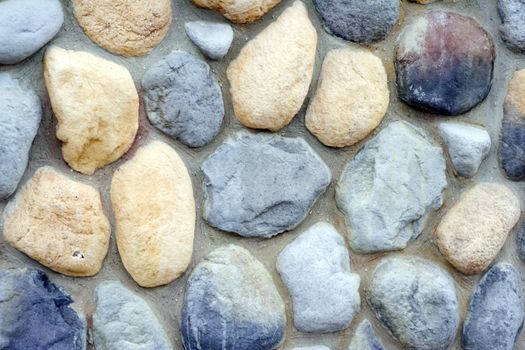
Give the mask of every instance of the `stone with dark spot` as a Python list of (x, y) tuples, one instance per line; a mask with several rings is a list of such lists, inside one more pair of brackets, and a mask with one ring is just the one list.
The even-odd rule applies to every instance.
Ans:
[(348, 350), (386, 350), (382, 344), (375, 333), (370, 322), (365, 318), (359, 325), (355, 333), (349, 346)]
[(500, 33), (503, 40), (509, 49), (521, 53), (525, 53), (525, 1), (521, 0), (498, 0), (498, 10), (501, 20)]
[(445, 115), (457, 115), (467, 112), (485, 99), (491, 88), (495, 55), (495, 49), (492, 40), (486, 31), (472, 18), (463, 16), (453, 12), (433, 10), (427, 12), (422, 16), (418, 17), (402, 31), (396, 45), (395, 54), (395, 65), (397, 76), (397, 84), (398, 94), (401, 99), (410, 105), (433, 113)]

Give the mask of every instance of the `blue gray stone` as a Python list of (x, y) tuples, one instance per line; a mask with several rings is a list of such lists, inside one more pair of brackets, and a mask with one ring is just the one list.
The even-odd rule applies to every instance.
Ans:
[(348, 350), (386, 350), (378, 338), (374, 331), (370, 322), (366, 319), (359, 324), (349, 346)]
[(479, 282), (472, 295), (463, 327), (462, 344), (462, 350), (511, 350), (515, 348), (515, 343), (523, 324), (524, 314), (522, 288), (518, 274), (512, 265), (505, 263), (498, 263), (489, 269)]
[(21, 87), (19, 83), (6, 73), (0, 73), (0, 185), (0, 200), (7, 198), (14, 193), (27, 166), (29, 153), (33, 140), (36, 135), (41, 120), (42, 112), (39, 98), (33, 90), (27, 90)]
[(205, 257), (194, 269), (187, 283), (182, 312), (181, 325), (183, 345), (186, 350), (268, 350), (276, 348), (283, 340), (286, 322), (284, 304), (269, 274), (263, 265), (246, 250), (235, 245), (228, 245), (216, 249)]
[(517, 246), (518, 254), (522, 261), (525, 263), (525, 221), (523, 221), (517, 235)]
[(225, 231), (234, 232), (246, 237), (263, 237), (268, 238), (295, 227), (303, 220), (318, 198), (328, 186), (331, 180), (331, 171), (321, 159), (302, 138), (286, 138), (278, 135), (261, 133), (255, 134), (242, 132), (227, 140), (202, 164), (204, 179), (205, 196), (204, 217), (210, 225)]
[(500, 33), (503, 40), (507, 47), (516, 52), (525, 53), (525, 1), (521, 0), (498, 0), (498, 10), (501, 20)]
[(12, 64), (17, 63), (32, 55), (53, 38), (58, 32), (62, 26), (64, 20), (64, 16), (61, 3), (57, 0), (4, 0), (0, 2), (0, 64)]
[(220, 60), (226, 55), (231, 45), (233, 38), (233, 31), (230, 25), (223, 23), (218, 23), (203, 21), (193, 21), (185, 23), (185, 30), (187, 35), (194, 44), (209, 58), (215, 60)]
[(148, 117), (153, 125), (164, 133), (190, 147), (201, 147), (212, 141), (220, 130), (224, 115), (224, 104), (221, 90), (217, 81), (206, 62), (202, 61), (185, 52), (179, 51), (174, 51), (147, 70), (144, 76), (142, 86), (144, 90), (143, 96)]
[(50, 281), (42, 271), (33, 269), (0, 270), (0, 349), (13, 350), (43, 349), (48, 350), (81, 350), (86, 348), (86, 327), (84, 318), (79, 316), (70, 306), (73, 302), (70, 296)]

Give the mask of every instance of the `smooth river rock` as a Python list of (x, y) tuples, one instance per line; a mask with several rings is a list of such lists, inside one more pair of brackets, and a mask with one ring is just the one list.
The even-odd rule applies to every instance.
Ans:
[(96, 309), (93, 315), (93, 328), (94, 344), (97, 350), (122, 350), (126, 349), (143, 350), (170, 350), (174, 349), (165, 330), (152, 309), (145, 300), (116, 281), (106, 281), (96, 287), (94, 294)]
[(34, 54), (57, 34), (63, 25), (64, 17), (62, 6), (59, 0), (4, 0), (0, 2), (0, 64), (15, 64)]
[(433, 145), (424, 133), (407, 122), (399, 121), (391, 123), (365, 145), (346, 166), (336, 187), (336, 199), (338, 207), (343, 211), (349, 234), (350, 244), (353, 250), (362, 253), (371, 253), (405, 248), (408, 242), (420, 234), (430, 213), (442, 205), (442, 191), (446, 188), (445, 162), (441, 148)]
[(153, 125), (166, 134), (190, 147), (198, 147), (206, 145), (219, 133), (224, 115), (224, 104), (221, 89), (208, 64), (185, 52), (175, 50), (147, 70), (143, 78), (142, 86), (144, 91), (143, 97), (148, 118)]
[(42, 117), (42, 110), (39, 99), (34, 90), (26, 89), (21, 86), (18, 81), (14, 79), (7, 73), (0, 73), (0, 113), (0, 200), (5, 199), (14, 193), (27, 167), (30, 148), (35, 137)]
[(507, 263), (499, 263), (492, 266), (483, 277), (473, 292), (464, 322), (462, 340), (462, 350), (515, 350), (515, 343), (523, 325), (524, 315), (522, 284), (518, 273), (513, 266)]
[(185, 350), (198, 350), (202, 349), (213, 350), (229, 349), (236, 350), (267, 350), (274, 349), (282, 342), (285, 330), (286, 320), (284, 304), (268, 272), (262, 264), (243, 248), (233, 245), (228, 245), (216, 249), (205, 257), (194, 269), (187, 283), (181, 318), (181, 330), (183, 343)]
[(386, 350), (378, 338), (374, 331), (370, 322), (366, 319), (361, 322), (356, 330), (354, 335), (349, 346), (348, 350)]
[(215, 60), (220, 60), (226, 55), (231, 45), (234, 36), (232, 28), (230, 25), (223, 23), (219, 23), (203, 21), (192, 21), (185, 23), (185, 30), (187, 35), (194, 44), (209, 58)]
[(73, 180), (57, 172), (52, 168), (47, 166), (38, 169), (34, 175), (7, 205), (3, 214), (4, 225), (3, 230), (4, 240), (12, 246), (52, 270), (71, 276), (93, 276), (100, 270), (108, 249), (110, 234), (110, 224), (104, 213), (99, 192), (93, 187)]
[(56, 350), (86, 350), (86, 325), (83, 316), (79, 316), (75, 310), (70, 306), (73, 302), (72, 298), (65, 292), (50, 281), (43, 271), (25, 268), (17, 269), (0, 270), (0, 349), (11, 350), (49, 349)]
[(437, 245), (444, 256), (454, 267), (463, 273), (469, 275), (477, 274), (486, 269), (502, 248), (510, 231), (518, 221), (521, 214), (519, 198), (507, 187), (503, 184), (482, 182), (475, 185), (463, 193), (455, 204), (443, 217), (436, 230)]
[(219, 13), (232, 22), (239, 24), (248, 24), (258, 20), (268, 12), (275, 6), (280, 3), (281, 0), (192, 0), (194, 4), (200, 7), (218, 12)]
[(308, 92), (314, 66), (317, 42), (317, 36), (316, 31), (309, 19), (307, 9), (301, 1), (296, 1), (285, 10), (278, 18), (244, 46), (236, 59), (231, 62), (227, 70), (227, 76), (230, 83), (230, 91), (235, 115), (243, 125), (252, 128), (276, 131), (287, 125), (300, 109)]
[(234, 232), (246, 237), (263, 237), (268, 238), (284, 231), (293, 229), (303, 220), (318, 198), (326, 189), (331, 181), (331, 171), (322, 160), (302, 138), (289, 138), (268, 134), (253, 134), (241, 132), (229, 139), (204, 161), (201, 167), (204, 177), (205, 202), (203, 215), (207, 222), (213, 226), (225, 231)]
[(395, 51), (395, 66), (397, 77), (397, 88), (399, 97), (408, 104), (433, 113), (452, 116), (461, 114), (470, 110), (486, 98), (491, 88), (495, 55), (495, 50), (493, 42), (490, 36), (473, 18), (463, 16), (454, 12), (431, 10), (417, 17), (408, 25), (404, 28), (397, 41)]
[(373, 272), (367, 291), (367, 299), (371, 308), (386, 329), (406, 348), (420, 350), (446, 350), (455, 337), (459, 322), (459, 310), (454, 281), (450, 275), (440, 268), (426, 260), (419, 258), (387, 258), (380, 262)]
[(65, 161), (75, 170), (88, 175), (92, 174), (98, 169), (120, 158), (130, 147), (135, 137), (138, 127), (139, 104), (138, 95), (131, 75), (124, 67), (86, 52), (66, 50), (55, 46), (47, 49), (44, 60), (44, 77), (54, 114), (58, 122), (57, 129), (57, 137), (62, 143), (62, 151)]
[(521, 0), (498, 0), (498, 11), (501, 20), (500, 33), (503, 40), (509, 49), (521, 53), (525, 53), (525, 2)]
[(382, 120), (389, 104), (389, 96), (387, 76), (384, 66), (379, 58), (367, 50), (357, 50), (348, 48), (330, 50), (325, 56), (316, 92), (308, 107), (305, 118), (305, 125), (323, 144), (333, 147), (341, 147), (350, 146), (362, 140), (376, 128)]
[(360, 311), (360, 297), (359, 292), (360, 276), (351, 272), (349, 255), (343, 237), (337, 232), (333, 226), (325, 222), (321, 222), (314, 225), (285, 247), (278, 257), (277, 262), (277, 269), (292, 298), (293, 304), (294, 325), (296, 329), (302, 332), (335, 332), (347, 328), (354, 317)]

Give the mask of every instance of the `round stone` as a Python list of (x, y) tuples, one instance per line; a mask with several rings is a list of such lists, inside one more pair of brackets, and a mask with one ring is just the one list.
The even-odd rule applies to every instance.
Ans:
[(138, 56), (145, 55), (160, 43), (167, 33), (170, 27), (172, 18), (171, 0), (144, 1), (138, 0), (72, 0), (74, 13), (76, 19), (88, 37), (101, 47), (113, 53), (125, 56)]
[(525, 2), (521, 0), (498, 0), (498, 10), (501, 20), (500, 33), (503, 40), (507, 47), (514, 51), (521, 53), (525, 53)]
[(228, 0), (192, 0), (197, 6), (215, 11), (221, 14), (226, 18), (231, 21), (238, 24), (247, 24), (255, 21), (259, 19), (272, 9), (275, 6), (280, 3), (281, 0), (236, 0), (232, 1)]
[(194, 44), (209, 58), (215, 60), (220, 60), (226, 55), (231, 45), (234, 36), (233, 31), (230, 25), (223, 23), (218, 23), (202, 21), (193, 21), (185, 23), (185, 30), (187, 35)]
[(354, 335), (349, 346), (348, 350), (385, 350), (384, 346), (378, 338), (374, 331), (370, 322), (366, 319), (361, 322), (356, 330)]
[(179, 51), (174, 51), (147, 70), (143, 78), (142, 84), (144, 92), (143, 97), (148, 118), (154, 126), (169, 136), (191, 147), (200, 147), (210, 143), (219, 132), (224, 116), (224, 104), (221, 89), (208, 64), (185, 52)]
[(463, 16), (453, 12), (432, 10), (417, 18), (404, 28), (398, 39), (395, 50), (395, 66), (397, 77), (397, 88), (399, 97), (408, 104), (433, 113), (452, 116), (461, 114), (470, 110), (486, 98), (491, 88), (495, 55), (494, 45), (488, 33), (472, 18)]

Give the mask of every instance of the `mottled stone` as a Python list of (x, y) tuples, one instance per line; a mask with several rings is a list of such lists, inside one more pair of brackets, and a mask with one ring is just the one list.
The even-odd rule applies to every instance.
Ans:
[(525, 53), (525, 2), (522, 0), (498, 0), (498, 10), (501, 20), (500, 33), (503, 40), (509, 49), (522, 53)]
[(0, 349), (13, 350), (47, 349), (58, 350), (84, 350), (86, 346), (86, 328), (84, 317), (77, 314), (70, 306), (73, 302), (72, 298), (60, 288), (53, 284), (41, 270), (25, 269), (0, 270)]
[(144, 91), (143, 97), (148, 118), (154, 126), (169, 136), (176, 139), (190, 147), (201, 147), (213, 140), (220, 130), (224, 115), (224, 104), (221, 89), (208, 64), (183, 51), (174, 51), (148, 69), (144, 76), (142, 84)]
[(385, 39), (391, 31), (398, 19), (400, 10), (400, 0), (369, 0), (365, 1), (359, 0), (314, 0), (314, 4), (321, 17), (324, 26), (327, 31), (332, 34), (347, 40), (357, 43), (370, 43), (379, 41)]
[(434, 146), (423, 132), (406, 122), (398, 121), (390, 124), (369, 141), (346, 166), (337, 185), (336, 192), (337, 205), (344, 213), (349, 234), (350, 244), (355, 251), (362, 253), (370, 253), (405, 248), (409, 240), (414, 239), (420, 234), (430, 213), (442, 205), (442, 192), (447, 184), (445, 172), (445, 162), (441, 148)]
[(228, 245), (216, 249), (205, 257), (195, 268), (188, 281), (182, 310), (181, 329), (183, 343), (186, 350), (208, 349), (213, 350), (227, 349), (244, 350), (268, 350), (276, 348), (281, 342), (284, 336), (286, 321), (284, 304), (269, 274), (263, 265), (245, 249), (232, 245)]
[(378, 338), (374, 331), (370, 322), (366, 319), (361, 322), (356, 330), (354, 335), (349, 346), (348, 350), (386, 350)]
[(14, 64), (19, 62), (32, 55), (53, 38), (58, 32), (63, 25), (64, 17), (61, 3), (57, 0), (4, 0), (0, 2), (0, 64)]
[(244, 46), (236, 59), (231, 62), (227, 70), (227, 76), (230, 83), (230, 91), (235, 115), (243, 125), (251, 128), (264, 129), (276, 131), (287, 125), (300, 109), (307, 94), (312, 76), (317, 43), (317, 36), (316, 31), (309, 19), (307, 9), (301, 1), (296, 1), (285, 10), (278, 18)]
[(99, 283), (94, 292), (96, 309), (93, 315), (93, 326), (94, 344), (97, 350), (121, 350), (125, 349), (162, 350), (172, 350), (173, 347), (166, 332), (148, 303), (140, 297), (115, 281)]
[(423, 15), (416, 18), (404, 28), (398, 39), (395, 50), (395, 66), (397, 77), (397, 88), (399, 97), (410, 105), (434, 113), (446, 115), (456, 115), (464, 113), (470, 110), (486, 98), (491, 88), (495, 55), (495, 49), (492, 40), (486, 31), (472, 18), (463, 16), (453, 12), (434, 10), (427, 12)]
[(108, 249), (110, 233), (110, 224), (104, 213), (99, 193), (96, 189), (88, 185), (75, 181), (46, 166), (38, 169), (34, 175), (7, 205), (3, 213), (4, 226), (3, 231), (3, 238), (9, 244), (52, 270), (71, 276), (93, 276), (100, 270)]
[(197, 6), (215, 11), (219, 13), (232, 22), (239, 24), (247, 24), (258, 20), (268, 12), (275, 6), (280, 3), (280, 0), (192, 0)]
[(386, 112), (389, 102), (389, 96), (387, 76), (385, 69), (380, 59), (367, 50), (357, 50), (348, 48), (330, 50), (326, 55), (323, 63), (316, 93), (311, 101), (305, 116), (305, 125), (323, 144), (333, 147), (341, 147), (350, 146), (362, 140), (376, 128), (382, 120)]
[(471, 177), (476, 174), (483, 160), (488, 156), (491, 146), (491, 138), (487, 131), (483, 128), (472, 125), (454, 122), (443, 122), (438, 125), (439, 132), (447, 147), (449, 155), (455, 170), (459, 174), (466, 177)]
[(479, 273), (487, 268), (503, 246), (510, 231), (518, 221), (521, 214), (519, 198), (508, 188), (504, 185), (496, 183), (489, 183), (483, 182), (475, 185), (463, 193), (453, 207), (443, 217), (436, 230), (437, 245), (444, 256), (454, 267), (465, 274), (471, 275)]
[(108, 51), (125, 56), (140, 56), (146, 54), (159, 44), (168, 32), (172, 19), (171, 0), (144, 1), (140, 0), (72, 0), (75, 17), (87, 36), (97, 44)]
[(459, 315), (457, 298), (453, 279), (450, 275), (440, 268), (426, 260), (419, 258), (387, 258), (380, 262), (373, 272), (367, 292), (367, 299), (371, 308), (386, 329), (407, 348), (419, 350), (446, 350), (455, 336), (459, 322)]
[(185, 30), (187, 35), (194, 44), (209, 58), (215, 60), (220, 60), (226, 55), (231, 45), (233, 38), (233, 31), (230, 25), (223, 23), (218, 23), (202, 21), (193, 21), (185, 23)]
[(0, 200), (5, 199), (14, 193), (24, 173), (27, 166), (29, 153), (33, 140), (36, 135), (42, 115), (42, 110), (39, 98), (33, 90), (28, 90), (22, 87), (19, 82), (6, 73), (0, 73), (0, 188)]
[(524, 315), (522, 287), (518, 273), (511, 264), (504, 263), (497, 263), (483, 277), (474, 291), (469, 304), (463, 328), (462, 345), (462, 350), (510, 350), (515, 349), (515, 343), (523, 325)]
[(302, 138), (285, 138), (277, 135), (240, 133), (229, 139), (202, 163), (205, 194), (204, 217), (211, 225), (225, 231), (234, 232), (246, 237), (270, 237), (295, 227), (303, 220), (318, 198), (325, 190), (331, 181), (331, 171), (322, 160)]
[(294, 323), (296, 329), (303, 332), (335, 332), (346, 328), (360, 309), (360, 300), (359, 289), (360, 279), (359, 275), (351, 273), (349, 256), (343, 239), (331, 224), (321, 222), (314, 225), (285, 247), (278, 257), (277, 262), (277, 269), (292, 298), (293, 303)]

